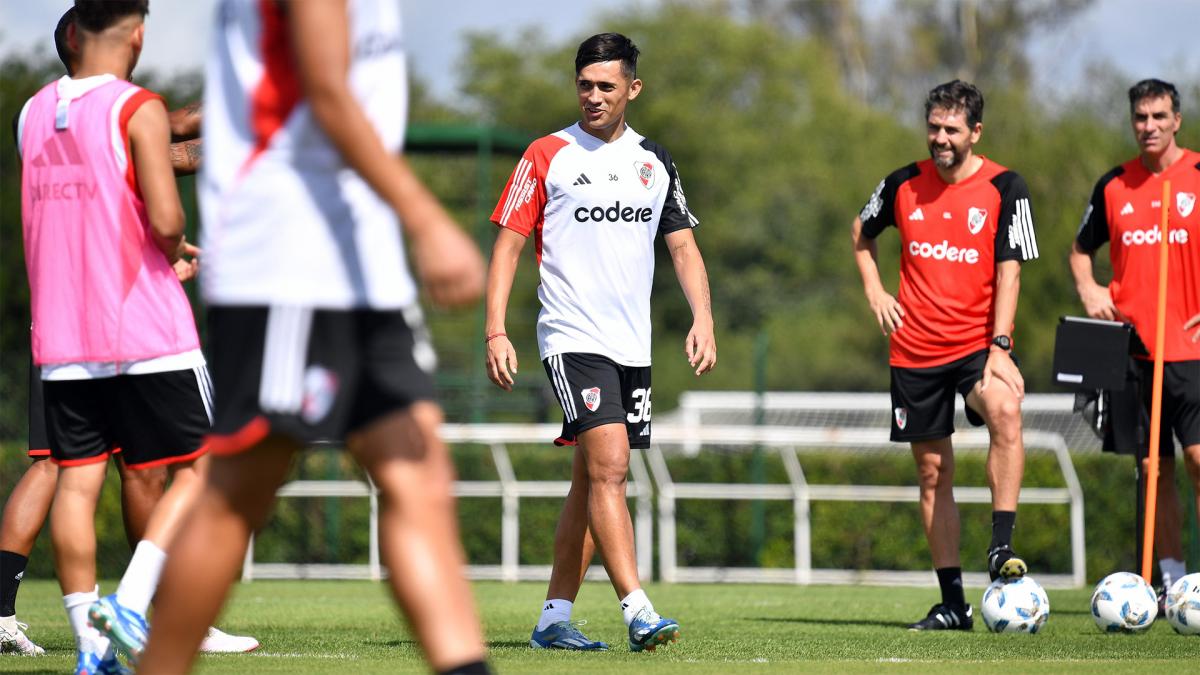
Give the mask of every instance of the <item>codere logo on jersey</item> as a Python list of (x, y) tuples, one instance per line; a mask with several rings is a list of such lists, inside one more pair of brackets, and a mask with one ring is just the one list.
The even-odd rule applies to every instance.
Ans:
[(950, 245), (947, 239), (935, 245), (927, 242), (913, 241), (909, 243), (908, 250), (910, 254), (915, 257), (924, 258), (969, 264), (976, 264), (979, 259), (979, 250), (972, 248), (962, 248)]
[(590, 221), (599, 222), (651, 222), (653, 215), (653, 209), (646, 207), (641, 208), (625, 207), (618, 201), (609, 207), (597, 206), (590, 207), (584, 206), (576, 208), (574, 212), (575, 220), (582, 223)]
[[(1150, 245), (1161, 243), (1162, 235), (1160, 227), (1156, 225), (1149, 229), (1141, 230), (1129, 230), (1124, 232), (1121, 237), (1122, 243), (1127, 246)], [(1188, 230), (1180, 228), (1170, 230), (1169, 238), (1170, 244), (1188, 244)]]

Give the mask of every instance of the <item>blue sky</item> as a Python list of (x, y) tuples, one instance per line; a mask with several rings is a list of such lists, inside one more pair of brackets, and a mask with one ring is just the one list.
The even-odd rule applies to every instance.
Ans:
[[(1087, 64), (1101, 60), (1116, 64), (1133, 80), (1151, 76), (1184, 82), (1200, 74), (1200, 51), (1194, 47), (1196, 26), (1200, 26), (1200, 3), (1193, 0), (1101, 0), (1054, 34), (1041, 34), (1033, 45), (1033, 55), (1044, 71), (1078, 85)], [(462, 33), (469, 30), (492, 30), (502, 39), (514, 37), (523, 27), (536, 26), (548, 39), (555, 40), (603, 29), (595, 23), (596, 14), (621, 7), (654, 5), (656, 0), (574, 0), (570, 2), (471, 0), (404, 0), (406, 31), (415, 73), (432, 86), (434, 93), (444, 98), (454, 95), (454, 66), (462, 54)], [(215, 0), (153, 0), (143, 64), (162, 71), (201, 67)], [(49, 48), (50, 33), (58, 17), (72, 3), (68, 0), (0, 0), (0, 54), (42, 42)], [(868, 13), (888, 4), (882, 0), (867, 0)]]

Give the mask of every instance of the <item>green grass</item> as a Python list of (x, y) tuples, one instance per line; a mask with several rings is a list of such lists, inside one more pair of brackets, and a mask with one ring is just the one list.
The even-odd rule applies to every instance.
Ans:
[[(574, 619), (588, 619), (587, 635), (614, 645), (609, 653), (536, 652), (528, 648), (528, 636), (540, 607), (544, 584), (476, 583), (492, 663), (500, 673), (629, 673), (632, 666), (657, 673), (790, 673), (799, 671), (876, 672), (1091, 672), (1114, 669), (1144, 672), (1152, 668), (1180, 668), (1200, 656), (1200, 638), (1179, 636), (1162, 620), (1143, 635), (1105, 635), (1094, 626), (1088, 610), (1089, 590), (1050, 591), (1052, 615), (1042, 634), (1034, 635), (990, 635), (978, 620), (974, 633), (909, 633), (901, 625), (920, 617), (936, 599), (936, 589), (727, 585), (652, 585), (647, 589), (657, 608), (681, 622), (681, 641), (655, 653), (630, 654), (626, 646), (625, 632), (612, 590), (607, 584), (587, 583), (577, 601)], [(227, 631), (256, 635), (264, 646), (255, 654), (202, 657), (199, 673), (426, 672), (420, 651), (401, 624), (383, 585), (364, 582), (258, 582), (239, 586), (220, 624)], [(22, 583), (18, 617), (31, 624), (30, 635), (48, 650), (45, 658), (0, 657), (0, 672), (68, 672), (73, 664), (73, 645), (55, 582), (31, 580)], [(967, 597), (978, 597), (982, 591), (974, 588)]]

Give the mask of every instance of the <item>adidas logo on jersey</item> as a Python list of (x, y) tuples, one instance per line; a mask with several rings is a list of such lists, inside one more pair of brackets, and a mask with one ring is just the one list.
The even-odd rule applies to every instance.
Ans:
[(648, 423), (642, 430), (639, 434), (640, 437), (646, 437), (650, 436), (650, 426)]
[(918, 207), (908, 215), (908, 220), (913, 221), (924, 221), (924, 216), (921, 208)]
[(1131, 202), (1126, 202), (1120, 211), (1120, 215), (1129, 215), (1134, 213), (1134, 208)]
[(576, 186), (583, 185), (588, 185), (592, 184), (591, 180), (587, 177), (585, 173), (581, 173), (572, 185)]
[(53, 136), (46, 141), (40, 154), (32, 160), (31, 165), (40, 168), (47, 166), (82, 166), (84, 163), (80, 152), (73, 137), (70, 133), (61, 133)]

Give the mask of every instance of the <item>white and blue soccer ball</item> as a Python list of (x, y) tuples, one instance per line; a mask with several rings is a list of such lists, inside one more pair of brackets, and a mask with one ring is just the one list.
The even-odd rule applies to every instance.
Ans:
[(998, 579), (990, 584), (984, 592), (981, 604), (981, 615), (986, 626), (991, 632), (1000, 633), (1006, 632), (1037, 633), (1045, 625), (1050, 613), (1050, 603), (1043, 588), (1029, 576), (1012, 579)]
[(1182, 635), (1200, 635), (1200, 573), (1193, 573), (1184, 576), (1177, 580), (1167, 592), (1166, 601), (1166, 616), (1169, 622), (1176, 632)]
[(1157, 597), (1153, 589), (1141, 576), (1127, 572), (1117, 572), (1105, 577), (1096, 587), (1091, 600), (1091, 612), (1096, 625), (1103, 631), (1110, 632), (1138, 633), (1148, 628), (1153, 624), (1158, 612)]

